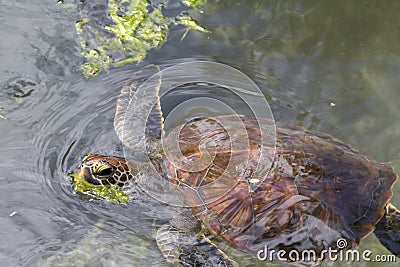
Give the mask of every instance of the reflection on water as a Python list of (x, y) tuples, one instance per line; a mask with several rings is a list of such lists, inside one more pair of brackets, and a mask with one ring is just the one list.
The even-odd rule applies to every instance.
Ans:
[[(79, 15), (73, 7), (59, 5), (53, 0), (20, 1), (16, 2), (0, 0), (0, 35), (4, 41), (0, 43), (0, 106), (6, 119), (0, 119), (0, 185), (0, 259), (3, 266), (54, 266), (79, 265), (91, 257), (93, 265), (110, 266), (112, 261), (116, 266), (150, 264), (156, 266), (166, 265), (153, 240), (154, 230), (169, 219), (171, 215), (161, 205), (149, 199), (138, 198), (127, 206), (83, 199), (74, 193), (65, 174), (73, 170), (84, 155), (90, 152), (117, 155), (122, 155), (122, 146), (113, 131), (113, 118), (116, 98), (121, 87), (134, 71), (149, 63), (166, 64), (181, 62), (183, 58), (207, 59), (228, 64), (244, 72), (256, 81), (268, 99), (275, 117), (279, 120), (332, 134), (381, 161), (389, 162), (399, 172), (400, 128), (398, 124), (400, 93), (398, 89), (400, 65), (398, 38), (398, 1), (386, 2), (384, 6), (378, 2), (298, 1), (208, 1), (202, 14), (195, 18), (212, 33), (191, 32), (181, 41), (183, 30), (178, 27), (171, 29), (170, 39), (158, 50), (150, 52), (146, 60), (139, 66), (133, 64), (116, 69), (90, 80), (84, 80), (79, 68), (82, 61), (74, 27)], [(219, 244), (243, 266), (257, 266), (260, 261)], [(371, 249), (375, 255), (389, 253), (371, 236), (359, 244), (361, 249)], [(165, 99), (166, 108), (172, 109), (175, 104), (193, 93), (181, 88)], [(399, 185), (395, 185), (393, 202), (400, 206)], [(362, 262), (353, 266), (377, 266), (380, 264)], [(349, 263), (334, 263), (345, 267)]]

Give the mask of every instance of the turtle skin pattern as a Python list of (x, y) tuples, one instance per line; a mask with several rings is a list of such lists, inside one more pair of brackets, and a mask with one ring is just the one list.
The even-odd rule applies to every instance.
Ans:
[(128, 167), (128, 162), (123, 158), (111, 156), (107, 156), (96, 154), (89, 154), (84, 157), (81, 165), (79, 168), (77, 175), (81, 177), (85, 177), (85, 180), (95, 185), (102, 185), (106, 186), (111, 185), (116, 185), (123, 186), (132, 180), (136, 172), (137, 171), (133, 169)]

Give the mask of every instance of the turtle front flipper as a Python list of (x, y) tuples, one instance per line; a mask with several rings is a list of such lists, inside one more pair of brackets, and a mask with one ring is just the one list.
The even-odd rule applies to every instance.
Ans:
[(153, 65), (149, 65), (137, 72), (123, 87), (117, 102), (114, 123), (114, 127), (118, 137), (126, 147), (130, 149), (135, 159), (146, 158), (150, 154), (156, 154), (158, 151), (153, 144), (154, 140), (159, 140), (163, 134), (163, 116), (160, 103), (159, 91), (161, 84), (161, 76), (160, 68)]
[(177, 266), (230, 266), (237, 266), (237, 263), (230, 259), (220, 250), (205, 237), (197, 237), (192, 233), (188, 233), (180, 231), (176, 228), (167, 224), (161, 227), (157, 232), (156, 241), (157, 239), (157, 245), (168, 262), (172, 263)]
[(389, 203), (385, 208), (385, 212), (381, 220), (377, 223), (376, 228), (374, 232), (377, 237), (382, 244), (397, 257), (400, 257), (400, 211), (393, 205)]

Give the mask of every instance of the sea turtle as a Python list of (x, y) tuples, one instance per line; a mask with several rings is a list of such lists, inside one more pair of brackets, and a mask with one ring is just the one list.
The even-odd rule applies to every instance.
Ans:
[[(213, 162), (200, 170), (180, 168), (172, 163), (166, 153), (159, 144), (163, 130), (163, 117), (159, 100), (153, 109), (147, 122), (147, 136), (151, 146), (151, 162), (162, 178), (182, 200), (186, 207), (170, 207), (175, 215), (172, 221), (158, 229), (156, 237), (157, 244), (167, 261), (182, 266), (236, 266), (234, 262), (209, 240), (216, 237), (235, 248), (263, 259), (306, 262), (320, 260), (328, 257), (327, 251), (353, 248), (366, 236), (373, 231), (383, 245), (395, 255), (400, 257), (400, 211), (388, 202), (392, 195), (392, 187), (397, 177), (390, 166), (376, 161), (329, 135), (283, 124), (276, 124), (276, 143), (274, 147), (264, 144), (260, 134), (260, 120), (264, 125), (275, 127), (271, 120), (233, 115), (194, 119), (181, 126), (175, 128), (163, 137), (168, 145), (178, 136), (179, 150), (185, 158), (195, 160), (201, 158), (205, 143), (213, 152)], [(141, 162), (114, 156), (88, 154), (75, 173), (78, 177), (96, 185), (116, 184), (122, 186), (128, 183), (142, 185), (156, 179)], [(122, 88), (117, 104), (114, 124), (117, 135), (128, 148), (135, 150), (136, 136), (122, 136), (127, 133), (135, 135), (131, 121), (127, 121), (126, 112), (137, 87), (158, 70), (157, 66), (150, 66), (143, 69)], [(244, 149), (233, 149), (228, 133), (238, 122), (244, 125), (235, 132), (247, 136), (249, 141)], [(306, 258), (295, 258), (293, 252), (311, 251), (315, 251)], [(148, 97), (158, 97), (159, 87), (148, 90)], [(142, 109), (131, 111), (141, 117)], [(259, 162), (262, 154), (264, 161)], [(228, 166), (233, 160), (234, 166)]]

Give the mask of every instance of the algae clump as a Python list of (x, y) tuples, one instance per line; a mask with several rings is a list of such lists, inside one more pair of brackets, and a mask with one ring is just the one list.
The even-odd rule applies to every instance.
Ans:
[(108, 200), (108, 201), (120, 204), (124, 204), (128, 202), (130, 198), (128, 193), (124, 191), (122, 187), (115, 185), (106, 186), (100, 185), (94, 185), (84, 180), (80, 179), (77, 175), (73, 174), (69, 174), (73, 181), (73, 189), (78, 193), (92, 197), (100, 199)]
[(199, 7), (206, 3), (206, 0), (182, 0), (183, 3), (188, 6), (193, 7)]
[[(110, 66), (117, 67), (132, 62), (139, 62), (144, 59), (148, 50), (160, 47), (167, 39), (170, 25), (182, 25), (187, 28), (187, 31), (191, 29), (199, 31), (206, 32), (206, 29), (200, 26), (188, 15), (182, 12), (175, 17), (167, 17), (163, 15), (163, 4), (153, 5), (147, 0), (110, 0), (106, 1), (94, 0), (87, 0), (80, 4), (80, 13), (81, 19), (76, 24), (76, 30), (79, 37), (85, 62), (82, 66), (83, 73), (86, 78), (97, 74), (102, 71), (107, 71)], [(188, 6), (192, 8), (196, 8), (206, 1), (182, 1)]]

